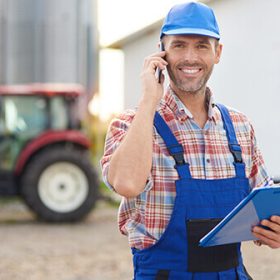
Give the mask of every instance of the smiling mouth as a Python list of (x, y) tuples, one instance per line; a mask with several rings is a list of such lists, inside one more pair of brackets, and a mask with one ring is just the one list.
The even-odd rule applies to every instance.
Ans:
[(188, 75), (195, 75), (199, 73), (201, 70), (202, 72), (202, 68), (179, 68), (182, 72)]

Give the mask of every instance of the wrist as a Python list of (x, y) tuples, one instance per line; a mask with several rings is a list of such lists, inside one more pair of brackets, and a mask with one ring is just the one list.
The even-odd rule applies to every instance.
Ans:
[(138, 111), (145, 111), (146, 114), (151, 114), (153, 117), (155, 113), (158, 105), (158, 102), (156, 102), (150, 99), (146, 98), (142, 98), (139, 103), (138, 106)]

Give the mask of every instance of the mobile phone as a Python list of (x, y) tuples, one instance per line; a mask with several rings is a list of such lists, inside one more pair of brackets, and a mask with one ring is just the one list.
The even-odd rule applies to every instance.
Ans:
[[(158, 82), (161, 83), (162, 71), (159, 67), (157, 70), (157, 74)], [(164, 51), (165, 49), (164, 50), (164, 45), (162, 41), (160, 41), (160, 51)]]

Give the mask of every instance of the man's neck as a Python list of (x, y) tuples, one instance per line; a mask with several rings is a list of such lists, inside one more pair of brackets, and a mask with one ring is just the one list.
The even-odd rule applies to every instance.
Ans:
[(195, 93), (179, 92), (174, 91), (175, 93), (188, 110), (191, 112), (196, 123), (202, 128), (204, 127), (207, 121), (208, 117), (208, 108), (206, 92), (206, 88), (204, 88), (204, 89), (200, 91)]

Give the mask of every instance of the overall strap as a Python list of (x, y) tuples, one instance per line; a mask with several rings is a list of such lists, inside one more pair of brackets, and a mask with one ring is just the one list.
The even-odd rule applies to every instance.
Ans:
[(191, 178), (190, 170), (189, 168), (189, 164), (185, 162), (184, 157), (184, 150), (182, 145), (178, 143), (177, 139), (175, 137), (170, 129), (164, 120), (158, 112), (155, 113), (154, 121), (154, 125), (160, 135), (164, 141), (169, 152), (172, 157), (174, 158), (175, 162), (175, 167), (177, 171), (180, 178)]
[(223, 122), (224, 128), (226, 131), (226, 133), (228, 141), (229, 149), (232, 154), (234, 158), (234, 164), (236, 172), (236, 176), (239, 177), (246, 177), (245, 170), (245, 164), (243, 163), (242, 156), (242, 151), (237, 139), (234, 127), (228, 110), (224, 105), (220, 104), (216, 104), (217, 108), (220, 110)]

